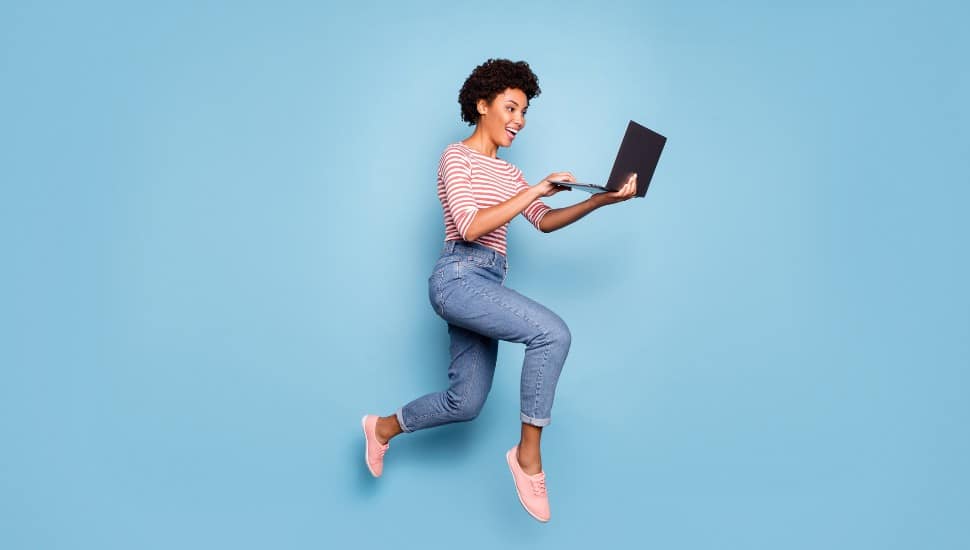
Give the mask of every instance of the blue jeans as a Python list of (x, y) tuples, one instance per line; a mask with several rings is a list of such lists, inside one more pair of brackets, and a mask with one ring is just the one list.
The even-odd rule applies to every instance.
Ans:
[(521, 422), (537, 426), (549, 425), (556, 386), (571, 343), (571, 332), (560, 317), (542, 305), (503, 285), (507, 274), (506, 256), (478, 243), (454, 240), (446, 242), (429, 279), (429, 297), (435, 312), (449, 324), (451, 362), (448, 370), (449, 386), (447, 390), (428, 394), (411, 401), (396, 411), (397, 420), (405, 433), (448, 423), (471, 420), (479, 414), (490, 390), (495, 370), (499, 340), (526, 344), (520, 390)]

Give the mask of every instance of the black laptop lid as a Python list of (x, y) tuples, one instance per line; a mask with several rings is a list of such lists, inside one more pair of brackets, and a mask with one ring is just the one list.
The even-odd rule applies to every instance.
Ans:
[(636, 196), (640, 197), (644, 196), (654, 173), (667, 138), (631, 120), (628, 125), (606, 187), (612, 191), (619, 190), (633, 172), (638, 173)]

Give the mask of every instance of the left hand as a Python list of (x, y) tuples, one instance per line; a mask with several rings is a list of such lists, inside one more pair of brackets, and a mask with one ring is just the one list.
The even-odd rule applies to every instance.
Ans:
[(626, 183), (617, 191), (601, 193), (597, 195), (598, 199), (604, 204), (612, 204), (625, 201), (635, 196), (637, 189), (637, 174), (633, 173), (628, 179)]

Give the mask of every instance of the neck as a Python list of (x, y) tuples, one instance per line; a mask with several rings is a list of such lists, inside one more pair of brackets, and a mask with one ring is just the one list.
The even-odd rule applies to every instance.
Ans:
[(493, 158), (497, 158), (497, 153), (498, 145), (488, 137), (484, 131), (480, 126), (476, 126), (475, 132), (463, 141), (465, 145), (485, 155)]

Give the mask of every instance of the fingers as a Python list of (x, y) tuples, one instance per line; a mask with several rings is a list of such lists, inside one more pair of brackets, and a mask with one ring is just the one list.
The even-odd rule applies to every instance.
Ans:
[(634, 196), (636, 193), (637, 174), (633, 173), (620, 189), (611, 193), (619, 201), (624, 201)]
[(552, 181), (564, 181), (575, 182), (575, 178), (571, 173), (567, 171), (551, 173), (546, 179)]

